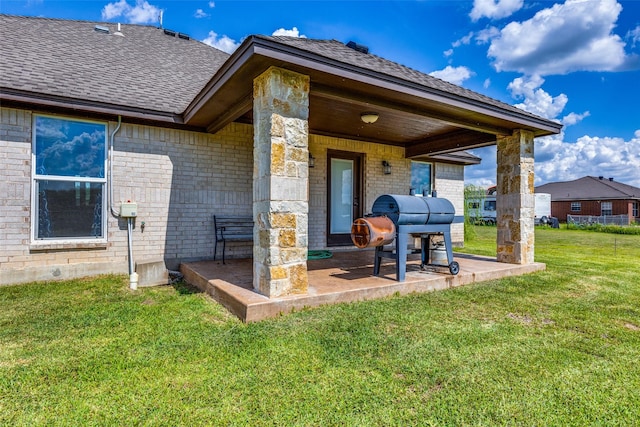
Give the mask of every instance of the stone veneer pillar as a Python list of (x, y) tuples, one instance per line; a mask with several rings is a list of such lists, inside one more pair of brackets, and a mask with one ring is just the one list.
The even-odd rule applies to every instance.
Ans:
[(535, 200), (534, 191), (534, 138), (532, 132), (523, 130), (515, 130), (511, 136), (497, 137), (497, 195), (496, 199), (497, 239), (497, 262), (520, 264), (534, 263), (534, 204)]
[(305, 294), (308, 288), (307, 265), (308, 234), (308, 125), (309, 77), (287, 70), (271, 67), (254, 80), (253, 99), (254, 139), (253, 209), (255, 222), (253, 256), (253, 286), (256, 291), (271, 298), (292, 294)]

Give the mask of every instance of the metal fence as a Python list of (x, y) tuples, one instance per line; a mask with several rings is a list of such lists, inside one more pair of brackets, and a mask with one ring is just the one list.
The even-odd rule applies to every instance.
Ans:
[(577, 225), (591, 225), (595, 224), (608, 225), (615, 225), (624, 226), (629, 225), (629, 219), (628, 215), (605, 215), (601, 216), (579, 215), (567, 215), (567, 223)]

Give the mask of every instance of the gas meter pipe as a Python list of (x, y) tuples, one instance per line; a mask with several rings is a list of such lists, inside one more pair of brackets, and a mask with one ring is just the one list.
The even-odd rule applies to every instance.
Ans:
[[(113, 160), (114, 140), (115, 136), (120, 129), (122, 123), (121, 116), (119, 115), (116, 129), (112, 132), (110, 136), (108, 156), (109, 172), (107, 185), (109, 186), (108, 191), (109, 200), (108, 201), (109, 208), (111, 215), (117, 218), (121, 217), (118, 211), (115, 210), (113, 204), (114, 199), (113, 194)], [(133, 248), (132, 236), (133, 218), (128, 216), (127, 221), (128, 243), (128, 256), (130, 284), (130, 289), (135, 290), (137, 289), (138, 281), (138, 274), (134, 271)]]
[(127, 218), (128, 232), (128, 251), (129, 267), (130, 285), (130, 289), (135, 290), (137, 289), (138, 281), (138, 274), (134, 271), (134, 267), (132, 245), (132, 230), (133, 220), (132, 216)]

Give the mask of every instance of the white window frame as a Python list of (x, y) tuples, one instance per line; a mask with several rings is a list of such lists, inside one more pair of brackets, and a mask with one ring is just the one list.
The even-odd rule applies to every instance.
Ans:
[(640, 203), (638, 202), (633, 202), (632, 205), (632, 214), (634, 218), (640, 217)]
[[(612, 202), (608, 201), (610, 202), (601, 202), (601, 216), (608, 216), (613, 215), (612, 204)], [(605, 213), (606, 210), (609, 213)]]
[[(67, 248), (74, 248), (106, 246), (107, 242), (108, 220), (107, 198), (108, 184), (108, 123), (103, 121), (80, 119), (74, 117), (42, 114), (33, 114), (32, 121), (31, 174), (31, 224), (30, 237), (32, 249)], [(104, 152), (104, 178), (81, 177), (50, 175), (41, 175), (37, 173), (36, 150), (36, 135), (37, 131), (36, 120), (40, 117), (77, 122), (95, 124), (104, 126), (105, 131)], [(90, 183), (99, 183), (103, 185), (102, 196), (102, 231), (100, 237), (93, 237), (89, 236), (73, 238), (38, 238), (37, 233), (39, 220), (38, 213), (38, 205), (37, 182), (45, 180)]]
[(581, 212), (581, 202), (571, 202), (571, 204), (570, 208), (571, 212)]

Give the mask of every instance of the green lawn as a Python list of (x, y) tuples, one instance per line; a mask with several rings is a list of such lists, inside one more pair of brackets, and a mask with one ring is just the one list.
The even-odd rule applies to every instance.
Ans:
[[(165, 287), (129, 292), (126, 277), (114, 276), (85, 280), (0, 288), (0, 425), (317, 425), (451, 425), (520, 425), (531, 426), (638, 425), (640, 418), (640, 237), (582, 231), (538, 229), (536, 260), (547, 263), (547, 272), (433, 293), (314, 309), (255, 324), (242, 324), (205, 296), (183, 287)], [(464, 251), (495, 255), (495, 227), (478, 227), (478, 236)]]

